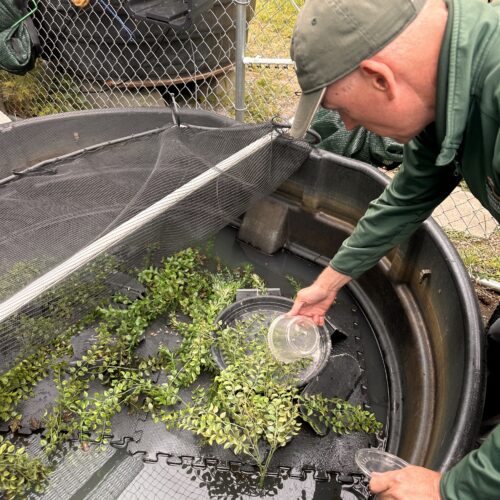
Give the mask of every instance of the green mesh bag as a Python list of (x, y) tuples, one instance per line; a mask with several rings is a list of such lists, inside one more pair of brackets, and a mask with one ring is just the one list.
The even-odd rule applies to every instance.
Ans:
[(29, 18), (19, 24), (18, 22), (26, 13), (25, 1), (7, 0), (0, 0), (0, 68), (14, 74), (24, 74), (34, 67), (37, 52), (33, 47), (32, 37), (36, 35), (31, 19)]
[(313, 120), (312, 127), (321, 137), (321, 141), (318, 145), (319, 148), (348, 157), (369, 163), (376, 166), (394, 167), (401, 163), (403, 158), (403, 146), (392, 139), (379, 136), (362, 127), (358, 127), (352, 131), (346, 130), (338, 112), (324, 109), (320, 109)]

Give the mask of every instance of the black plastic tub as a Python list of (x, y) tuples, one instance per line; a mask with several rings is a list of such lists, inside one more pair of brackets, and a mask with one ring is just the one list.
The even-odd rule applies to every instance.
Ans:
[[(353, 340), (352, 353), (357, 356), (368, 383), (366, 388), (373, 410), (388, 424), (387, 449), (412, 463), (443, 470), (454, 464), (470, 450), (475, 441), (482, 414), (485, 367), (482, 323), (472, 285), (456, 251), (444, 234), (432, 220), (427, 220), (408, 242), (395, 249), (376, 266), (346, 288), (331, 312), (334, 322)], [(238, 241), (236, 228), (217, 237), (215, 250), (228, 261), (246, 259), (268, 271), (278, 286), (288, 272), (290, 262), (301, 261), (296, 273), (304, 282), (313, 279), (351, 231), (371, 200), (378, 196), (388, 182), (388, 178), (370, 165), (321, 151), (313, 151), (303, 166), (271, 196), (271, 202), (287, 211), (284, 225), (285, 245), (270, 257)], [(21, 170), (39, 161), (94, 144), (161, 126), (171, 120), (170, 110), (157, 109), (121, 109), (115, 110), (79, 112), (17, 122), (0, 126), (0, 178), (6, 177), (12, 169)], [(211, 126), (231, 126), (233, 122), (217, 115), (199, 111), (182, 112), (183, 122)], [(357, 328), (366, 328), (360, 335)]]

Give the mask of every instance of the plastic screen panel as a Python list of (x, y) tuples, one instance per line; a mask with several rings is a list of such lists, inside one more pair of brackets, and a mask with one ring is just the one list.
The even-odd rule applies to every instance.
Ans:
[[(306, 142), (294, 141), (274, 130), (271, 123), (257, 126), (240, 126), (225, 128), (174, 126), (154, 130), (45, 161), (5, 183), (0, 191), (0, 210), (3, 215), (0, 224), (0, 291), (1, 309), (14, 295), (18, 298), (15, 309), (3, 308), (3, 321), (0, 325), (0, 367), (5, 371), (19, 354), (25, 355), (34, 346), (49, 342), (70, 324), (78, 320), (113, 292), (112, 276), (129, 273), (151, 259), (157, 259), (206, 239), (245, 211), (255, 201), (274, 190), (300, 166), (309, 154), (310, 147)], [(47, 287), (43, 276), (58, 269), (65, 262), (118, 231), (132, 220), (137, 222), (128, 232), (121, 233), (82, 265), (72, 268)], [(172, 200), (152, 217), (145, 216), (149, 209), (171, 195)], [(51, 322), (51, 328), (38, 328), (33, 323), (38, 317)], [(31, 295), (22, 296), (29, 288)]]

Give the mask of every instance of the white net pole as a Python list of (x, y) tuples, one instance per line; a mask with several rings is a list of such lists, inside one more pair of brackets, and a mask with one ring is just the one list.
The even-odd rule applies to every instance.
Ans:
[(114, 229), (91, 244), (81, 250), (0, 304), (0, 323), (48, 290), (62, 281), (71, 274), (90, 262), (95, 258), (161, 215), (188, 196), (229, 170), (240, 162), (268, 145), (279, 133), (274, 130), (267, 134), (193, 179)]

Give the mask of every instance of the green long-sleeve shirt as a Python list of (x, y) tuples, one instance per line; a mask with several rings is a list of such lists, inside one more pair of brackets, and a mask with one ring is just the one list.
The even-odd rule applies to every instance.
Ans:
[(493, 215), (500, 221), (500, 4), (484, 4), (477, 0), (448, 0), (449, 16), (439, 61), (436, 103), (436, 120), (404, 148), (403, 164), (400, 171), (378, 199), (372, 202), (364, 217), (360, 220), (352, 235), (345, 241), (330, 263), (337, 271), (355, 278), (371, 267), (392, 248), (407, 238), (432, 212), (437, 205), (450, 194), (463, 177), (470, 190)]
[[(439, 60), (436, 120), (404, 148), (403, 167), (378, 199), (374, 200), (353, 233), (343, 244), (331, 262), (333, 269), (350, 276), (357, 277), (372, 266), (393, 247), (408, 237), (432, 212), (463, 178), (474, 195), (500, 222), (500, 4), (484, 4), (476, 0), (446, 0), (449, 11), (447, 26)], [(500, 500), (500, 426), (481, 447), (468, 455), (443, 475), (440, 485), (442, 500)]]
[(497, 426), (480, 448), (473, 451), (449, 471), (442, 476), (440, 486), (442, 500), (498, 500), (500, 497), (500, 426)]

